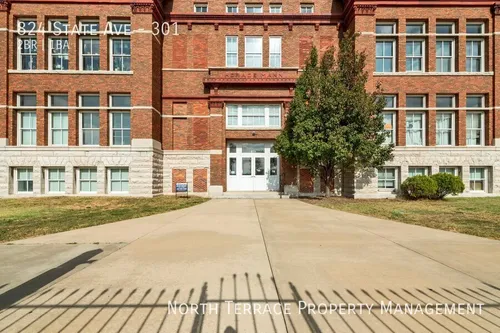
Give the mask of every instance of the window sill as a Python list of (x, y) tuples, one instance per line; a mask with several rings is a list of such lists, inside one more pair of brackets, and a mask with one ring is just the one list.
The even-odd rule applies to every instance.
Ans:
[(132, 71), (103, 71), (105, 70), (97, 71), (71, 70), (17, 70), (19, 69), (13, 70), (12, 69), (7, 72), (10, 74), (56, 74), (73, 75), (77, 74), (78, 75), (132, 75), (135, 73)]

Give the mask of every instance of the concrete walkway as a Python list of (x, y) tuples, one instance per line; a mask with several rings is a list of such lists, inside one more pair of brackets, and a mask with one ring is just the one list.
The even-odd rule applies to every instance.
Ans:
[[(0, 332), (257, 332), (261, 333), (292, 332), (499, 332), (500, 326), (500, 242), (355, 215), (312, 206), (296, 200), (213, 200), (202, 205), (175, 212), (24, 240), (0, 246), (0, 294)], [(441, 304), (482, 303), (481, 315), (476, 305), (476, 314), (434, 314), (418, 312), (417, 304), (431, 304), (430, 311)], [(409, 316), (382, 307), (389, 302), (412, 305), (416, 314)], [(346, 304), (374, 306), (369, 310), (346, 311)], [(326, 311), (322, 304), (337, 306)]]

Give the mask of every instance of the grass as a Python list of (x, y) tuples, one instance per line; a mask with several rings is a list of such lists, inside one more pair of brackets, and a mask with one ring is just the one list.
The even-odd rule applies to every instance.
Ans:
[(7, 199), (0, 200), (0, 242), (4, 242), (65, 231), (93, 226), (134, 218), (143, 217), (189, 207), (207, 201), (208, 199), (198, 197), (182, 198), (177, 198), (169, 196), (159, 196), (154, 198), (80, 197), (61, 197), (41, 198)]
[(432, 201), (428, 200), (418, 201), (408, 201), (399, 199), (363, 200), (356, 200), (341, 198), (307, 199), (303, 201), (320, 206), (343, 211), (392, 220), (422, 226), (500, 240), (500, 197), (489, 197), (487, 198), (448, 198), (442, 201)]

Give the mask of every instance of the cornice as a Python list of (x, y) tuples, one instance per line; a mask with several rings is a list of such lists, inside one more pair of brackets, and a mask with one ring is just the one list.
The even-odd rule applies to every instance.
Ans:
[(11, 5), (10, 1), (5, 0), (0, 2), (0, 12), (6, 12), (10, 11)]
[(294, 25), (307, 24), (338, 24), (342, 22), (342, 15), (340, 14), (325, 15), (315, 14), (271, 14), (267, 13), (261, 14), (214, 14), (178, 13), (171, 13), (166, 15), (166, 21), (175, 22), (182, 24), (190, 24), (194, 23), (199, 24), (215, 24), (219, 25), (224, 24), (238, 24), (247, 25), (256, 24), (260, 25), (265, 24), (290, 24)]

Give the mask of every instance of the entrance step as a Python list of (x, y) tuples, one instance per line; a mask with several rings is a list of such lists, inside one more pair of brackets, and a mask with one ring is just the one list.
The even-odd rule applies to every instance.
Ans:
[(267, 191), (259, 192), (248, 192), (233, 191), (229, 192), (225, 192), (220, 196), (215, 196), (211, 198), (218, 199), (289, 199), (289, 195), (282, 195), (278, 192), (265, 192)]

